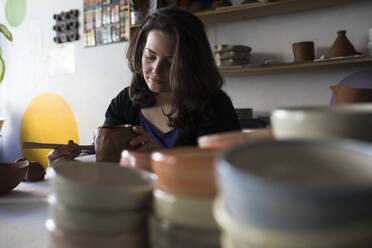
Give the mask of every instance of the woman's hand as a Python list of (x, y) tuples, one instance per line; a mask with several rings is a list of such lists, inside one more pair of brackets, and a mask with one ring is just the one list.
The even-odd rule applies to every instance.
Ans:
[(62, 145), (58, 147), (54, 150), (49, 153), (48, 156), (48, 164), (51, 165), (64, 160), (71, 160), (78, 156), (81, 152), (81, 151), (78, 145), (76, 144), (71, 140), (69, 140), (67, 145)]
[(134, 146), (138, 146), (138, 149), (137, 147), (136, 151), (147, 152), (151, 152), (155, 150), (162, 149), (162, 148), (146, 131), (140, 126), (133, 126), (132, 129), (134, 132), (138, 134), (138, 135), (130, 140), (130, 145)]

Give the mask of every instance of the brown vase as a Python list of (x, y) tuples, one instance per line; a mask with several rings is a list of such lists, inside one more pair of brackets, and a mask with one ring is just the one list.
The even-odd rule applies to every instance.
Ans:
[(124, 149), (131, 150), (135, 149), (136, 147), (129, 144), (130, 140), (137, 135), (132, 129), (132, 125), (120, 125), (118, 126), (104, 126), (98, 127), (95, 133), (95, 143), (96, 161), (115, 162), (119, 162), (121, 155), (121, 153)]
[(329, 51), (325, 56), (325, 58), (338, 57), (345, 56), (349, 56), (361, 54), (362, 53), (357, 52), (353, 45), (351, 43), (346, 36), (346, 30), (342, 30), (337, 32), (337, 37)]
[(294, 61), (295, 63), (302, 62), (313, 61), (315, 57), (314, 46), (314, 42), (312, 41), (304, 41), (300, 42), (294, 43), (292, 45), (294, 56)]

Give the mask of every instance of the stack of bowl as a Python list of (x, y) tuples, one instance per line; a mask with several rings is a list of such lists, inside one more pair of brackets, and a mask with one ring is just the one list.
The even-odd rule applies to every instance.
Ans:
[(214, 48), (214, 54), (217, 66), (220, 67), (239, 66), (246, 65), (250, 63), (250, 58), (251, 54), (250, 53), (252, 49), (250, 47), (242, 45), (241, 45), (219, 44), (221, 45), (215, 45)]
[(218, 150), (214, 149), (203, 149), (196, 147), (185, 147), (159, 151), (151, 154), (153, 172), (159, 177), (153, 194), (154, 200), (154, 214), (150, 220), (150, 241), (153, 248), (190, 247), (197, 248), (201, 247), (206, 248), (212, 248), (219, 247), (219, 231), (212, 212), (213, 201), (216, 194), (215, 175), (215, 159)]
[(146, 219), (151, 201), (151, 194), (157, 177), (151, 173), (126, 167), (121, 167), (115, 163), (108, 163), (102, 162), (92, 163), (76, 162), (57, 163), (54, 167), (56, 175), (52, 182), (53, 194), (49, 196), (50, 212), (51, 218), (46, 221), (46, 227), (50, 235), (52, 246), (60, 248), (90, 247), (125, 247), (142, 248), (148, 246)]
[(372, 148), (370, 144), (351, 140), (347, 141), (287, 140), (285, 141), (266, 141), (241, 145), (224, 153), (217, 161), (217, 176), (220, 195), (214, 206), (214, 214), (217, 222), (223, 230), (222, 241), (222, 247), (297, 248), (301, 247), (317, 248), (370, 247), (372, 240), (372, 214), (370, 210), (372, 206)]

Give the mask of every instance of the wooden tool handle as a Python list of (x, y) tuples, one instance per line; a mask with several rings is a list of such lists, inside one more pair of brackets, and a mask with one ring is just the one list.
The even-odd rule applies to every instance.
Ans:
[[(60, 144), (46, 143), (28, 142), (24, 142), (23, 144), (23, 148), (26, 149), (55, 149), (60, 146), (66, 144)], [(78, 147), (82, 150), (86, 150), (93, 151), (95, 150), (94, 145), (79, 145)]]

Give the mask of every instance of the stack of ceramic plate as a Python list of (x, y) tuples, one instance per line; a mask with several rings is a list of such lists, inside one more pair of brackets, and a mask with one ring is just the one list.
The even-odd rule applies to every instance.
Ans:
[(219, 231), (212, 212), (214, 198), (216, 193), (215, 176), (215, 168), (214, 161), (218, 151), (214, 149), (203, 149), (196, 147), (187, 147), (185, 148), (177, 148), (156, 152), (151, 155), (152, 161), (152, 169), (158, 177), (157, 185), (153, 195), (154, 216), (151, 217), (150, 224), (150, 240), (152, 247), (157, 248), (189, 247), (198, 248), (212, 248), (219, 247)]
[(242, 45), (234, 45), (222, 44), (220, 45), (215, 45), (214, 48), (214, 54), (217, 66), (219, 67), (223, 67), (236, 66), (246, 65), (250, 63), (250, 53), (252, 49), (250, 47)]
[(153, 173), (126, 167), (121, 167), (117, 164), (99, 162), (95, 163), (73, 162), (57, 163), (54, 167), (56, 175), (52, 182), (53, 194), (49, 195), (50, 214), (51, 218), (46, 221), (46, 227), (49, 233), (52, 247), (64, 248), (87, 247), (125, 247), (142, 248), (148, 246), (147, 229), (147, 219), (148, 209), (151, 203), (151, 196), (156, 177)]
[(367, 31), (369, 32), (369, 36), (368, 49), (369, 56), (371, 56), (372, 58), (372, 28), (371, 28)]
[(214, 213), (217, 222), (223, 230), (222, 243), (224, 247), (297, 248), (307, 247), (311, 248), (370, 247), (372, 240), (372, 180), (372, 148), (370, 144), (350, 140), (338, 141), (295, 140), (291, 141), (268, 141), (241, 145), (224, 153), (217, 162), (217, 171), (220, 193), (220, 198), (215, 202)]

